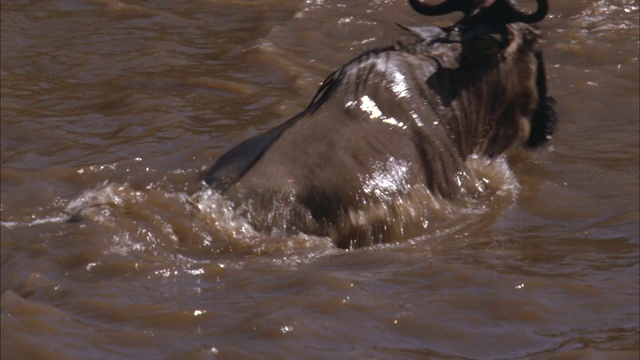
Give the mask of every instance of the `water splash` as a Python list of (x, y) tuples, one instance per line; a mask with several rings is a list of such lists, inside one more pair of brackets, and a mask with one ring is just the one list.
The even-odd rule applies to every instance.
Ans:
[(209, 223), (212, 227), (221, 229), (229, 233), (230, 236), (238, 239), (257, 236), (258, 234), (248, 222), (247, 220), (241, 217), (236, 213), (234, 205), (229, 201), (223, 197), (216, 191), (209, 188), (205, 188), (188, 198), (188, 202), (198, 208), (202, 213), (202, 218)]
[(391, 159), (388, 163), (380, 164), (371, 175), (362, 177), (363, 193), (368, 195), (360, 208), (346, 210), (340, 221), (327, 229), (327, 236), (315, 236), (291, 225), (289, 220), (306, 216), (306, 222), (316, 221), (307, 214), (302, 214), (293, 194), (280, 194), (261, 204), (253, 203), (236, 205), (206, 186), (192, 195), (167, 189), (162, 186), (148, 186), (140, 191), (127, 184), (104, 182), (70, 200), (60, 213), (27, 221), (3, 221), (1, 227), (9, 229), (52, 223), (79, 222), (82, 226), (101, 226), (105, 235), (103, 252), (125, 256), (167, 256), (173, 258), (178, 254), (193, 259), (229, 254), (245, 256), (265, 256), (283, 264), (297, 264), (336, 250), (334, 243), (343, 239), (358, 247), (386, 243), (392, 243), (445, 234), (465, 226), (481, 217), (486, 212), (503, 209), (513, 204), (519, 190), (519, 185), (504, 156), (493, 159), (471, 156), (466, 161), (470, 177), (477, 180), (477, 188), (452, 201), (435, 196), (424, 186), (411, 186), (406, 179), (409, 164)]
[(65, 207), (64, 211), (68, 216), (68, 221), (81, 221), (87, 217), (95, 221), (102, 222), (108, 219), (110, 214), (109, 207), (122, 207), (128, 202), (139, 202), (144, 201), (144, 194), (139, 191), (135, 191), (130, 188), (128, 184), (121, 185), (116, 183), (111, 183), (104, 181), (103, 183), (90, 190), (84, 192), (73, 200)]

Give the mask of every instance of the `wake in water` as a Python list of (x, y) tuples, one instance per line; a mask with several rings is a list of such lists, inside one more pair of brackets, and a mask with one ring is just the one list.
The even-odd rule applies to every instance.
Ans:
[[(347, 209), (336, 224), (326, 224), (316, 221), (306, 209), (297, 200), (294, 193), (279, 193), (261, 197), (259, 202), (251, 200), (236, 205), (209, 188), (204, 188), (189, 199), (199, 209), (211, 228), (230, 230), (232, 238), (243, 239), (269, 236), (283, 242), (293, 237), (311, 234), (331, 238), (334, 243), (348, 243), (352, 249), (357, 247), (401, 242), (426, 236), (447, 234), (475, 221), (487, 212), (503, 209), (513, 204), (519, 189), (519, 185), (504, 156), (494, 159), (472, 156), (465, 161), (473, 184), (456, 200), (446, 200), (433, 194), (424, 186), (408, 186), (402, 173), (403, 164), (384, 165), (370, 176), (362, 179), (364, 191), (374, 195), (370, 197), (357, 209)], [(397, 196), (397, 189), (402, 189), (402, 196)]]
[(335, 250), (333, 243), (339, 237), (347, 237), (353, 241), (365, 241), (370, 244), (395, 243), (450, 233), (478, 220), (484, 214), (493, 210), (500, 211), (511, 205), (518, 193), (519, 185), (505, 158), (490, 159), (473, 156), (467, 160), (467, 165), (477, 181), (476, 191), (466, 194), (454, 201), (444, 200), (434, 195), (422, 186), (413, 187), (403, 197), (385, 197), (385, 187), (394, 186), (389, 183), (403, 178), (391, 176), (368, 182), (369, 190), (380, 194), (385, 201), (367, 204), (366, 208), (346, 212), (339, 223), (328, 229), (326, 236), (315, 236), (290, 226), (288, 220), (295, 216), (307, 216), (309, 222), (315, 221), (295, 205), (291, 194), (279, 194), (267, 207), (254, 204), (236, 206), (218, 193), (206, 187), (191, 195), (182, 192), (165, 189), (160, 186), (149, 186), (143, 190), (135, 190), (128, 183), (123, 184), (104, 182), (69, 201), (61, 213), (26, 222), (8, 221), (1, 224), (5, 228), (31, 227), (47, 223), (85, 223), (89, 221), (113, 232), (112, 250), (123, 255), (143, 249), (162, 249), (170, 253), (176, 250), (193, 255), (229, 254), (244, 255), (322, 253)]
[(491, 159), (471, 155), (466, 162), (468, 173), (461, 174), (459, 186), (463, 191), (461, 196), (453, 200), (447, 200), (435, 195), (422, 185), (411, 186), (406, 183), (406, 163), (383, 164), (370, 175), (361, 178), (365, 195), (357, 208), (346, 209), (339, 217), (337, 223), (328, 223), (314, 219), (307, 208), (303, 206), (294, 192), (252, 196), (235, 206), (228, 202), (222, 207), (225, 211), (221, 213), (219, 205), (222, 198), (219, 194), (211, 195), (211, 190), (204, 189), (192, 199), (201, 210), (208, 209), (212, 218), (240, 218), (252, 225), (252, 231), (282, 238), (302, 233), (328, 236), (337, 244), (348, 244), (348, 249), (386, 243), (395, 243), (434, 234), (443, 234), (461, 228), (492, 209), (498, 209), (513, 203), (518, 191), (519, 186), (504, 157)]

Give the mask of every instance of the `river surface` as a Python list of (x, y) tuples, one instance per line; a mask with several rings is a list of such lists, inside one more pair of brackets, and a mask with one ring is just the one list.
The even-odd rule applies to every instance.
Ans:
[[(204, 171), (223, 153), (242, 140), (276, 126), (305, 108), (325, 76), (362, 51), (412, 39), (395, 24), (449, 26), (458, 16), (427, 18), (414, 13), (403, 0), (159, 0), (153, 1), (5, 0), (1, 1), (1, 353), (3, 359), (637, 359), (640, 354), (639, 305), (639, 5), (637, 0), (552, 0), (550, 16), (541, 23), (550, 94), (556, 98), (560, 128), (551, 142), (533, 153), (514, 153), (493, 161), (474, 159), (498, 189), (492, 198), (456, 212), (450, 224), (409, 240), (348, 251), (337, 249), (329, 238), (304, 235), (286, 236), (256, 232), (222, 197), (200, 187)], [(536, 7), (534, 1), (520, 1), (527, 10)]]

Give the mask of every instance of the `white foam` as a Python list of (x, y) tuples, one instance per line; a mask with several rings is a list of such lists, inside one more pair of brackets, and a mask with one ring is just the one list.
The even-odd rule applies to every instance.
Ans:
[(68, 220), (68, 216), (64, 215), (58, 215), (56, 216), (52, 216), (25, 222), (15, 221), (4, 221), (0, 222), (0, 226), (10, 229), (25, 227), (30, 227), (50, 223), (63, 223)]

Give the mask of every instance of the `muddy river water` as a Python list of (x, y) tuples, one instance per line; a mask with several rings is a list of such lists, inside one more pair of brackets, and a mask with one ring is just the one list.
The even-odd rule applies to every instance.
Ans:
[[(640, 352), (639, 267), (639, 4), (637, 0), (552, 0), (550, 15), (541, 24), (550, 94), (558, 100), (559, 130), (551, 142), (533, 153), (514, 153), (496, 160), (474, 159), (497, 189), (494, 196), (464, 208), (444, 209), (445, 225), (409, 240), (348, 251), (336, 248), (329, 238), (258, 233), (218, 194), (201, 189), (203, 173), (223, 153), (242, 140), (273, 127), (304, 109), (324, 78), (343, 63), (366, 50), (412, 39), (396, 25), (449, 25), (458, 15), (426, 18), (413, 12), (403, 0), (31, 0), (1, 1), (1, 356), (5, 359), (637, 359)], [(536, 2), (521, 0), (521, 7), (532, 9)]]

